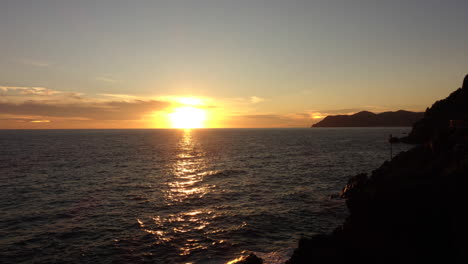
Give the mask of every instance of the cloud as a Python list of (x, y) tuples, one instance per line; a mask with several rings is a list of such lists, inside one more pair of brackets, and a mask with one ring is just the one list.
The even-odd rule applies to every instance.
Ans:
[(36, 120), (29, 118), (0, 118), (0, 121), (9, 121), (24, 122), (31, 122)]
[(266, 99), (255, 96), (251, 96), (250, 98), (250, 102), (254, 104), (259, 103), (265, 101), (265, 100)]
[(19, 63), (25, 65), (39, 67), (47, 67), (51, 66), (51, 64), (47, 62), (38, 60), (26, 59), (17, 59), (19, 60), (15, 60)]
[(103, 94), (99, 94), (97, 95), (108, 97), (123, 99), (127, 100), (131, 99), (132, 100), (139, 98), (136, 96), (124, 94), (117, 94), (101, 93)]
[(377, 113), (388, 111), (392, 111), (393, 110), (385, 107), (367, 105), (369, 106), (364, 106), (360, 108), (350, 108), (340, 109), (318, 110), (313, 110), (309, 111), (309, 116), (313, 119), (313, 123), (316, 123), (328, 116), (341, 115), (351, 115), (361, 111), (368, 111), (372, 112)]
[(98, 77), (95, 79), (102, 82), (111, 83), (116, 83), (121, 81), (118, 80), (113, 78), (107, 77)]
[(349, 108), (345, 109), (338, 109), (324, 110), (318, 111), (318, 112), (330, 114), (335, 114), (337, 115), (342, 114), (346, 114), (355, 113), (363, 110), (361, 109), (363, 108)]
[(61, 92), (56, 91), (41, 87), (30, 87), (29, 89), (25, 89), (21, 91), (22, 94), (26, 94), (41, 95), (50, 95), (59, 93)]
[(328, 116), (331, 115), (349, 115), (361, 111), (360, 109), (355, 109), (349, 108), (351, 109), (340, 109), (322, 110), (318, 111), (316, 110), (312, 110), (308, 112), (308, 116), (312, 119), (312, 123), (316, 123)]
[(4, 93), (13, 92), (17, 92), (24, 95), (51, 95), (61, 93), (61, 92), (42, 87), (20, 87), (4, 86), (0, 86), (0, 90)]
[(389, 109), (384, 107), (376, 106), (364, 106), (360, 108), (350, 108), (340, 109), (318, 110), (312, 110), (308, 112), (310, 116), (316, 123), (327, 116), (334, 115), (351, 115), (361, 111), (369, 111), (377, 113), (391, 110)]
[(311, 119), (309, 113), (291, 113), (287, 114), (252, 114), (231, 116), (230, 120), (228, 125), (234, 127), (309, 127), (311, 124)]
[(334, 109), (322, 111), (310, 111), (293, 113), (279, 114), (242, 114), (231, 116), (228, 126), (239, 127), (309, 127), (313, 124), (319, 121), (329, 115), (347, 115), (355, 113), (361, 111), (361, 109), (355, 108), (351, 109)]
[(0, 102), (0, 113), (12, 115), (31, 115), (47, 117), (47, 121), (50, 117), (65, 118), (82, 118), (90, 120), (138, 120), (144, 115), (149, 113), (167, 108), (170, 104), (167, 102), (152, 100), (117, 101), (97, 102), (69, 103), (53, 103), (31, 100), (19, 103), (5, 102)]
[(33, 123), (49, 123), (52, 121), (48, 120), (33, 120), (29, 122)]
[(34, 116), (24, 116), (10, 115), (0, 114), (0, 122), (3, 121), (10, 121), (24, 123), (50, 123), (51, 121), (52, 120), (42, 119), (40, 117)]
[(87, 99), (83, 97), (83, 94), (74, 92), (59, 91), (43, 87), (37, 87), (33, 86), (29, 87), (17, 86), (0, 86), (0, 97), (1, 101), (7, 102), (14, 103), (18, 104), (27, 101), (40, 101), (45, 103), (49, 103), (82, 102), (87, 100), (90, 101), (96, 101), (96, 99)]

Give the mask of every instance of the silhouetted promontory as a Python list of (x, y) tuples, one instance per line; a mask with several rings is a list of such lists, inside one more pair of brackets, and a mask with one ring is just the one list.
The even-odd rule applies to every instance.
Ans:
[(349, 215), (343, 224), (330, 233), (302, 239), (287, 264), (311, 263), (468, 263), (468, 216), (467, 211), (468, 197), (465, 192), (468, 185), (468, 118), (468, 75), (462, 87), (443, 100), (437, 102), (425, 112), (423, 119), (415, 124), (411, 133), (404, 141), (420, 144), (410, 150), (399, 154), (390, 161), (384, 163), (370, 175), (360, 174), (351, 178), (341, 193), (341, 198), (346, 200), (346, 204), (349, 210)]
[(362, 111), (352, 115), (341, 115), (327, 116), (321, 121), (311, 126), (313, 127), (405, 127), (409, 127), (413, 125), (413, 123), (419, 120), (423, 117), (423, 113), (417, 112), (413, 112), (401, 110), (394, 112), (385, 112), (376, 114), (368, 111)]
[(467, 126), (468, 114), (468, 74), (464, 80), (462, 88), (460, 88), (453, 92), (445, 99), (437, 101), (429, 108), (426, 111), (423, 118), (415, 123), (412, 130), (408, 136), (401, 139), (403, 142), (416, 144), (419, 143), (423, 143), (440, 136), (445, 133), (447, 129), (450, 125), (455, 126)]

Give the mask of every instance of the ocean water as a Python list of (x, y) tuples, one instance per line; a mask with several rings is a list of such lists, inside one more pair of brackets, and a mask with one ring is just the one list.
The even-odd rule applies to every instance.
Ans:
[[(314, 129), (216, 129), (180, 130), (0, 130), (0, 263), (224, 263), (252, 251), (271, 263), (282, 263), (292, 252), (300, 237), (330, 231), (347, 216), (344, 201), (329, 197), (339, 192), (350, 176), (375, 169), (391, 155), (387, 139), (389, 134), (400, 136), (410, 128), (318, 128)], [(394, 145), (394, 153), (408, 149), (407, 145)]]

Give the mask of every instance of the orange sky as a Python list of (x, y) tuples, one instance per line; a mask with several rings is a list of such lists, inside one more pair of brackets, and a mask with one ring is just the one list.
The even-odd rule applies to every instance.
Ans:
[[(443, 98), (460, 86), (460, 81), (468, 71), (468, 44), (466, 2), (426, 0), (423, 5), (415, 1), (343, 1), (327, 0), (307, 1), (297, 0), (279, 1), (267, 0), (231, 1), (223, 0), (139, 1), (80, 1), (3, 1), (0, 10), (0, 70), (0, 129), (19, 128), (165, 128), (186, 126), (220, 127), (307, 127), (329, 114), (349, 114), (364, 110), (379, 112), (400, 110), (423, 111), (435, 101)], [(174, 120), (174, 114), (188, 107), (194, 107), (203, 120), (186, 112), (188, 120)]]

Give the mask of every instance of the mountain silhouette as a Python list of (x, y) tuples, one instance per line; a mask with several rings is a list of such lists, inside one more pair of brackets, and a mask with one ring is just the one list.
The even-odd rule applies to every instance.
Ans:
[(352, 115), (340, 115), (328, 116), (321, 121), (311, 126), (314, 127), (402, 127), (411, 126), (417, 121), (423, 118), (424, 114), (419, 112), (413, 112), (401, 110), (394, 112), (385, 112), (376, 114), (368, 111), (362, 111)]

